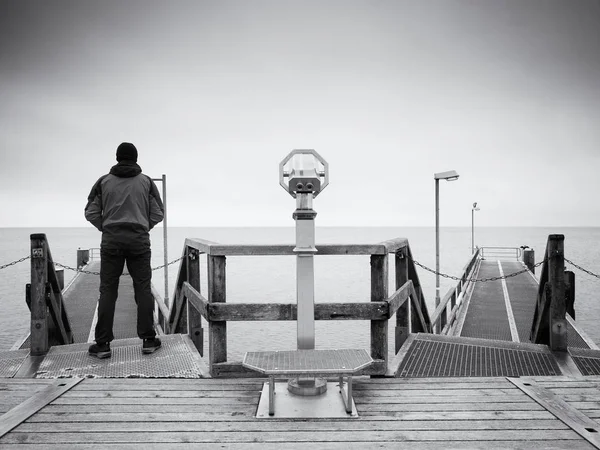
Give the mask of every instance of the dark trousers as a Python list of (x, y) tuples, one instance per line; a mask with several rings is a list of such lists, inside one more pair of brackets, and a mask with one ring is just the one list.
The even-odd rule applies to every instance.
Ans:
[(97, 343), (111, 342), (114, 338), (113, 327), (115, 308), (118, 295), (119, 280), (125, 263), (133, 281), (135, 300), (137, 307), (137, 333), (140, 339), (154, 338), (156, 334), (154, 327), (154, 301), (151, 290), (151, 266), (150, 261), (151, 253), (150, 249), (131, 249), (126, 247), (115, 249), (101, 248), (100, 288), (100, 297), (98, 307), (98, 318), (95, 330), (95, 339)]

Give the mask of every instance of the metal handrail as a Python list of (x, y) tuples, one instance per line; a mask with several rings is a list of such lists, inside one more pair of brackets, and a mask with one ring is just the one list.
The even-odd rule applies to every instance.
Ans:
[(486, 246), (484, 247), (479, 247), (481, 251), (481, 258), (484, 259), (487, 257), (513, 257), (516, 259), (521, 259), (522, 253), (523, 248), (519, 247), (494, 247)]

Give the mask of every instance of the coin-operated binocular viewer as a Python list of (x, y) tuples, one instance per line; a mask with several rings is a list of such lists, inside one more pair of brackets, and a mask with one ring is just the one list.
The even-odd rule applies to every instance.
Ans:
[[(283, 159), (279, 167), (280, 184), (292, 197), (296, 198), (296, 209), (292, 216), (296, 223), (296, 246), (293, 251), (297, 253), (297, 346), (298, 350), (313, 350), (315, 346), (314, 301), (314, 255), (317, 251), (315, 244), (315, 218), (317, 214), (312, 207), (313, 200), (329, 183), (328, 164), (315, 150), (309, 150), (294, 150)], [(287, 388), (292, 392), (303, 395), (316, 395), (325, 391), (328, 383), (313, 379), (304, 380), (291, 380)]]
[(292, 197), (296, 198), (296, 209), (292, 216), (296, 222), (296, 246), (293, 251), (297, 253), (297, 323), (298, 349), (314, 349), (315, 343), (314, 320), (314, 269), (313, 256), (317, 251), (315, 244), (315, 218), (317, 214), (312, 208), (313, 199), (328, 185), (328, 163), (314, 150), (294, 150), (280, 163), (279, 172), (281, 185)]

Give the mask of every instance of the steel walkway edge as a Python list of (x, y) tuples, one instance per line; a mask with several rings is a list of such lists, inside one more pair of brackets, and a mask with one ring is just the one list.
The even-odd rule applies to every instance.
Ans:
[[(208, 369), (188, 335), (174, 334), (172, 335), (161, 335), (162, 347), (154, 353), (147, 355), (141, 353), (142, 341), (136, 338), (115, 340), (111, 344), (112, 358), (100, 359), (88, 355), (88, 343), (65, 345), (52, 347), (42, 360), (35, 364), (30, 377), (37, 378), (68, 378), (73, 377), (96, 378), (204, 378), (209, 377)], [(16, 377), (20, 367), (28, 364), (28, 360), (35, 358), (29, 356), (26, 350), (0, 353), (0, 378)]]
[[(528, 343), (516, 343), (508, 341), (436, 335), (418, 333), (410, 335), (400, 353), (404, 354), (395, 376), (404, 378), (453, 377), (493, 377), (504, 376), (508, 377), (529, 376), (555, 376), (564, 375), (559, 362), (547, 346)], [(569, 353), (582, 375), (600, 375), (600, 350), (589, 350), (569, 348)]]

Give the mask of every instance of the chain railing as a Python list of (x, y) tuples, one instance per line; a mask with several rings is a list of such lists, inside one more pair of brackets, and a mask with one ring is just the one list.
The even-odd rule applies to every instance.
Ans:
[[(475, 278), (467, 279), (468, 282), (488, 282), (511, 278), (530, 271), (526, 268), (522, 270), (502, 276), (497, 276), (485, 278)], [(99, 272), (83, 270), (59, 263), (58, 261), (53, 264), (64, 269), (65, 269), (92, 275), (100, 275)], [(600, 275), (593, 272), (582, 267), (569, 259), (565, 258), (565, 262), (566, 262), (579, 270), (593, 277), (600, 279)], [(0, 265), (0, 270), (2, 270), (30, 259), (29, 255), (6, 264)], [(152, 268), (151, 270), (155, 271), (179, 262), (184, 257), (180, 257), (164, 264)], [(413, 259), (414, 264), (431, 273), (436, 275), (436, 271), (424, 265)], [(460, 277), (450, 275), (445, 273), (439, 272), (441, 277), (457, 281), (461, 281)], [(547, 260), (542, 260), (534, 265), (533, 267), (539, 267)], [(128, 275), (126, 272), (122, 275)]]
[[(516, 272), (501, 276), (497, 276), (485, 278), (468, 278), (464, 281), (469, 282), (487, 282), (500, 280), (509, 278), (514, 277), (530, 271), (526, 268)], [(422, 264), (415, 260), (413, 260), (414, 264), (418, 266), (431, 273), (436, 274), (436, 271)], [(458, 277), (439, 272), (439, 275), (444, 278), (451, 279), (459, 282), (462, 278)], [(538, 267), (542, 265), (547, 260), (543, 260), (534, 265), (534, 267)]]
[[(83, 270), (63, 264), (54, 261), (54, 265), (65, 269), (92, 275), (100, 275), (100, 272), (91, 271)], [(30, 255), (24, 257), (11, 262), (6, 264), (0, 265), (0, 270), (2, 270), (20, 263), (29, 259), (30, 259)], [(152, 268), (151, 270), (155, 271), (179, 262), (183, 257), (178, 258), (173, 260), (166, 264), (163, 264)], [(123, 275), (128, 275), (128, 273), (124, 273)]]
[[(100, 275), (100, 272), (90, 271), (76, 268), (56, 262), (55, 261), (55, 265), (64, 269), (70, 270), (86, 274), (95, 275)], [(150, 270), (154, 271), (158, 270), (176, 263), (177, 262), (181, 261), (183, 257), (178, 258), (173, 260), (166, 264), (154, 267)], [(122, 276), (130, 275), (126, 271)]]
[(572, 261), (566, 258), (565, 257), (565, 262), (566, 262), (578, 269), (589, 275), (600, 279), (600, 275), (594, 273), (578, 265)]
[(30, 259), (30, 255), (24, 257), (6, 264), (2, 265), (0, 265), (0, 270), (2, 270), (9, 267), (17, 264), (26, 260)]

